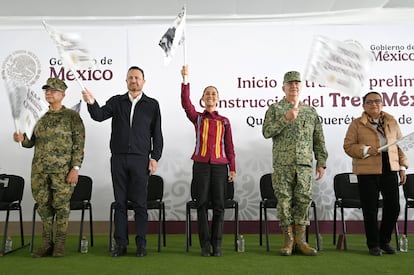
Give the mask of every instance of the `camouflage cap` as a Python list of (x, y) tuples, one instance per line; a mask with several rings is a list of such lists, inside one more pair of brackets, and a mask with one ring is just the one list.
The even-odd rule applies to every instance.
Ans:
[(57, 78), (49, 78), (46, 83), (46, 84), (42, 86), (43, 91), (44, 90), (48, 89), (52, 89), (62, 91), (64, 92), (67, 88), (67, 86), (64, 81), (61, 80)]
[(283, 83), (292, 82), (301, 82), (301, 80), (300, 73), (296, 71), (288, 71), (290, 72), (286, 72), (284, 76), (284, 80)]

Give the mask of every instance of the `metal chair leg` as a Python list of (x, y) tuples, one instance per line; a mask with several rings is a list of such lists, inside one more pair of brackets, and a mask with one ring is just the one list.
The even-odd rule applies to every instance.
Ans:
[(407, 229), (408, 213), (408, 208), (407, 201), (405, 206), (404, 225), (404, 235), (408, 236), (407, 235)]
[(335, 202), (334, 207), (334, 213), (333, 228), (333, 245), (336, 245), (336, 228), (337, 212), (336, 214), (337, 210), (337, 206)]
[(234, 228), (235, 226), (234, 238), (234, 242), (235, 250), (237, 253), (238, 249), (238, 246), (237, 241), (239, 233), (239, 226), (238, 209), (238, 203), (236, 202), (234, 210), (235, 212), (235, 223)]
[(259, 215), (259, 242), (260, 246), (262, 246), (262, 242), (263, 236), (262, 238), (263, 232), (263, 213), (262, 215), (263, 207), (264, 207), (262, 202), (260, 202), (259, 205), (259, 212), (260, 210)]
[(265, 230), (266, 246), (266, 251), (268, 252), (270, 251), (269, 238), (268, 220), (267, 213), (267, 209), (265, 205), (264, 210), (264, 214), (265, 226)]
[(320, 251), (320, 239), (319, 228), (317, 214), (316, 204), (314, 203), (312, 204), (314, 209), (313, 213), (314, 213), (315, 232), (316, 238), (316, 242), (317, 250)]
[(347, 250), (347, 246), (346, 231), (346, 226), (344, 216), (344, 210), (341, 206), (341, 212), (342, 226), (343, 240), (344, 246), (344, 250)]
[(92, 210), (92, 206), (89, 202), (88, 209), (89, 207), (89, 211), (90, 227), (90, 231), (91, 247), (95, 246), (94, 245), (93, 229), (93, 225)]
[(163, 232), (163, 245), (165, 248), (166, 244), (166, 227), (165, 210), (165, 205), (166, 204), (162, 203), (162, 224), (163, 230), (162, 228)]
[(397, 251), (400, 251), (399, 237), (399, 233), (398, 222), (397, 224), (396, 222), (394, 231), (395, 233), (396, 247)]
[(158, 221), (159, 219), (158, 224), (158, 252), (162, 251), (161, 250), (161, 242), (162, 226), (162, 207), (160, 204), (160, 208), (158, 210)]

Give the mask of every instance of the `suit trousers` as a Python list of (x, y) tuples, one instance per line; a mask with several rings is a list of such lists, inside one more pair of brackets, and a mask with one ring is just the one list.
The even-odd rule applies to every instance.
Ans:
[(127, 200), (131, 201), (134, 207), (135, 221), (135, 230), (136, 238), (135, 240), (137, 247), (146, 247), (146, 238), (148, 217), (147, 208), (147, 188), (149, 175), (148, 174), (149, 161), (148, 156), (142, 156), (134, 154), (113, 154), (111, 157), (111, 169), (115, 202), (114, 224), (115, 228), (114, 237), (117, 245), (124, 246), (128, 246), (128, 217)]
[[(196, 189), (197, 211), (198, 227), (200, 246), (205, 247), (214, 246), (212, 248), (221, 247), (223, 230), (224, 216), (224, 204), (226, 188), (228, 181), (228, 170), (227, 165), (206, 163), (198, 162), (194, 162), (193, 167), (193, 178)], [(208, 219), (208, 211), (209, 205), (210, 203), (213, 210), (213, 214), (211, 226), (211, 235), (210, 233)]]
[[(358, 183), (360, 194), (361, 205), (363, 213), (367, 247), (370, 249), (390, 242), (393, 230), (397, 221), (400, 212), (399, 197), (399, 180), (397, 172), (390, 170), (388, 154), (384, 152), (382, 154), (382, 161), (383, 165), (382, 170), (382, 174), (374, 175), (358, 175)], [(382, 220), (378, 229), (378, 202), (380, 193), (382, 194), (383, 202), (383, 207)]]

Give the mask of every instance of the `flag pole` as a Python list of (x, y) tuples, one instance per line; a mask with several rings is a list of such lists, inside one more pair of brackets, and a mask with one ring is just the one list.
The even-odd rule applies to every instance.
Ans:
[(188, 65), (187, 60), (187, 34), (186, 32), (187, 24), (186, 20), (187, 22), (187, 13), (186, 6), (184, 6), (185, 13), (184, 16), (185, 23), (183, 32), (184, 42), (183, 48), (184, 56), (184, 65)]
[[(398, 143), (399, 140), (393, 142), (380, 147), (376, 150), (381, 151), (382, 151), (382, 150), (387, 148)], [(367, 153), (363, 156), (363, 159), (365, 159), (369, 157), (371, 155)]]
[(77, 75), (76, 77), (76, 72), (74, 68), (71, 66), (70, 65), (70, 69), (76, 80), (76, 81), (79, 85), (83, 92), (85, 89), (85, 87), (81, 81)]
[[(17, 123), (17, 119), (14, 119), (14, 124), (16, 131), (16, 132), (20, 134), (20, 129), (18, 127)], [(19, 143), (19, 147), (22, 148), (22, 144), (20, 140), (18, 143)]]
[(186, 27), (185, 25), (184, 32), (184, 43), (183, 47), (184, 59), (184, 65), (188, 65), (187, 60), (187, 45), (186, 41), (187, 43), (186, 31)]

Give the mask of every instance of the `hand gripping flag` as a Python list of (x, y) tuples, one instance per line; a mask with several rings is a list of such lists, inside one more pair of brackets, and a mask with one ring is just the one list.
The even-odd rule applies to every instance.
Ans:
[[(174, 21), (173, 25), (171, 26), (161, 38), (159, 42), (159, 45), (165, 53), (164, 64), (168, 65), (171, 61), (176, 52), (178, 46), (184, 43), (184, 55), (185, 53), (185, 36), (186, 14), (186, 10), (185, 5)], [(186, 59), (184, 63), (186, 65)]]
[[(414, 148), (414, 132), (413, 132), (409, 134), (396, 141), (393, 142), (385, 145), (379, 148), (378, 149), (378, 150), (382, 150), (387, 148), (393, 145), (397, 144), (400, 149), (405, 153), (406, 153)], [(364, 155), (364, 159), (365, 158), (369, 157), (369, 154)]]
[(46, 30), (55, 44), (64, 66), (68, 67), (72, 72), (76, 80), (83, 90), (85, 89), (79, 77), (77, 70), (85, 70), (90, 69), (94, 67), (94, 59), (90, 57), (89, 51), (85, 47), (81, 45), (80, 35), (76, 33), (69, 33), (65, 34), (58, 31), (44, 21), (43, 20), (43, 24)]
[(304, 79), (311, 81), (333, 88), (353, 96), (359, 96), (367, 79), (367, 73), (372, 63), (373, 59), (372, 53), (363, 49), (361, 45), (355, 41), (342, 42), (322, 36), (316, 36), (313, 41), (307, 66), (305, 72)]

